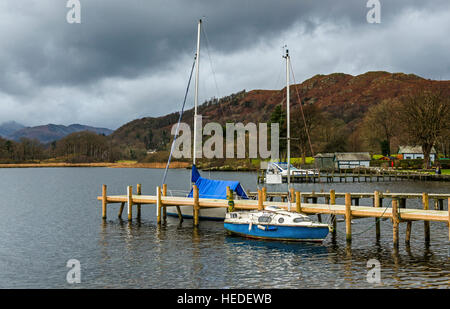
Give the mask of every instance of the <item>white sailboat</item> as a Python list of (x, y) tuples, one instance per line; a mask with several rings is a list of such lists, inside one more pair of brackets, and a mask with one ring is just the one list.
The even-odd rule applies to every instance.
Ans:
[[(288, 167), (287, 166), (287, 162), (269, 162), (265, 174), (265, 184), (279, 184), (283, 183), (285, 179), (287, 179), (288, 172), (287, 171)], [(318, 175), (318, 172), (314, 170), (304, 169), (300, 169), (290, 164), (290, 176), (311, 176)]]
[[(265, 173), (264, 182), (267, 184), (281, 184), (287, 182), (289, 188), (291, 180), (291, 176), (313, 176), (318, 174), (318, 171), (309, 169), (300, 169), (293, 166), (290, 162), (290, 94), (290, 61), (289, 52), (286, 48), (286, 55), (282, 57), (286, 59), (286, 98), (287, 104), (286, 108), (287, 130), (287, 162), (268, 162), (267, 167)], [(312, 153), (312, 147), (310, 142), (311, 151)], [(309, 140), (309, 134), (308, 137)]]
[[(248, 199), (246, 192), (238, 181), (213, 180), (201, 177), (196, 167), (196, 163), (197, 155), (196, 151), (198, 143), (197, 139), (198, 111), (199, 75), (200, 53), (200, 43), (202, 22), (201, 18), (198, 23), (197, 44), (197, 50), (195, 60), (195, 67), (196, 71), (195, 78), (194, 116), (194, 133), (193, 162), (191, 174), (191, 182), (197, 186), (199, 190), (199, 197), (202, 198), (227, 199), (227, 186), (231, 189), (234, 194), (234, 199)], [(199, 214), (199, 219), (216, 220), (224, 220), (227, 210), (224, 208), (212, 208), (208, 209), (200, 209)], [(178, 211), (179, 211), (184, 218), (193, 218), (193, 207), (179, 207), (179, 210), (175, 206), (167, 207), (167, 215), (172, 216), (178, 216)], [(192, 188), (187, 196), (192, 197), (193, 193)]]
[[(311, 241), (320, 242), (324, 240), (328, 234), (330, 229), (330, 225), (312, 221), (307, 215), (283, 210), (275, 206), (270, 206), (263, 210), (253, 211), (237, 211), (227, 213), (224, 223), (224, 227), (229, 233), (251, 238), (255, 238), (272, 240), (295, 241)], [(287, 159), (286, 168), (288, 195), (289, 193), (291, 172), (290, 157), (290, 117), (289, 76), (290, 60), (288, 51), (287, 49), (284, 57), (286, 60), (286, 72), (287, 92), (286, 96), (287, 108)], [(292, 200), (293, 196), (289, 196), (288, 203)]]

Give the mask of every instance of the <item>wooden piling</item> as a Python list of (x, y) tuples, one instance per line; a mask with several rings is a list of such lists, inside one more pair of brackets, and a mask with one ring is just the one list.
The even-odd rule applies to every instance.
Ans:
[(301, 213), (301, 193), (298, 191), (296, 191), (295, 194), (296, 207), (296, 211), (297, 213)]
[(303, 201), (304, 203), (308, 203), (309, 201), (308, 196), (306, 195), (303, 196)]
[(199, 224), (199, 208), (200, 210), (199, 203), (199, 194), (198, 187), (195, 185), (193, 185), (193, 191), (194, 205), (193, 209), (194, 225), (196, 228)]
[[(429, 221), (424, 221), (424, 237), (426, 242), (429, 242), (430, 240), (430, 226)], [(425, 210), (429, 210), (429, 200), (428, 193), (424, 193), (422, 194), (423, 204), (423, 209)]]
[[(332, 228), (332, 237), (334, 238), (336, 237), (337, 229), (337, 224), (336, 215), (332, 214), (331, 216)], [(333, 190), (330, 190), (329, 204), (331, 205), (335, 205), (336, 203), (336, 201), (335, 190), (331, 189)]]
[(262, 189), (262, 195), (263, 201), (267, 201), (267, 189), (268, 188), (264, 187)]
[(123, 209), (124, 211), (125, 202), (121, 202), (121, 203), (118, 214), (118, 218), (121, 219), (122, 217)]
[(330, 190), (330, 203), (331, 205), (335, 205), (336, 203), (336, 199), (335, 190), (331, 189), (333, 190)]
[[(374, 191), (374, 202), (373, 200), (374, 206), (375, 208), (381, 207), (381, 203), (383, 201), (380, 199), (380, 195), (379, 191)], [(381, 231), (380, 226), (380, 218), (375, 218), (376, 230), (376, 240), (379, 241), (381, 233), (379, 232)]]
[(345, 211), (346, 231), (346, 238), (347, 242), (351, 242), (352, 235), (351, 226), (352, 215), (351, 214), (351, 195), (350, 193), (346, 193), (345, 196)]
[(398, 201), (397, 199), (393, 199), (392, 202), (392, 213), (393, 233), (393, 243), (395, 247), (398, 247), (399, 229), (399, 221), (400, 223), (398, 208)]
[[(141, 204), (137, 204), (137, 219), (141, 220)], [(137, 184), (137, 189), (136, 187), (137, 195), (141, 195), (142, 191), (141, 184)]]
[(290, 198), (289, 200), (290, 202), (294, 202), (295, 200), (295, 193), (294, 188), (290, 188), (289, 190), (290, 194)]
[[(167, 208), (164, 204), (162, 210), (162, 215), (164, 222), (167, 220)], [(167, 184), (164, 183), (162, 187), (162, 196), (167, 196)]]
[(408, 246), (410, 244), (410, 240), (412, 227), (412, 221), (408, 221), (407, 224), (406, 233), (405, 242)]
[[(316, 195), (315, 197), (315, 193), (313, 190), (312, 195), (313, 193), (312, 202), (313, 204), (317, 204), (318, 199)], [(318, 215), (317, 213), (318, 222), (320, 222), (321, 224), (322, 220), (322, 217), (320, 213)]]
[(128, 186), (127, 189), (127, 198), (128, 216), (128, 221), (131, 221), (132, 219), (132, 207), (133, 203), (132, 198), (132, 186)]
[(102, 219), (106, 219), (107, 217), (107, 187), (104, 183), (102, 186)]
[(263, 206), (262, 191), (258, 189), (258, 210), (261, 211), (265, 208)]
[(156, 204), (157, 210), (157, 224), (161, 224), (161, 213), (162, 207), (161, 194), (161, 190), (160, 186), (157, 186), (156, 189), (156, 196), (157, 206)]
[(404, 208), (402, 209), (406, 208), (406, 198), (401, 198), (397, 201), (399, 201), (399, 208)]

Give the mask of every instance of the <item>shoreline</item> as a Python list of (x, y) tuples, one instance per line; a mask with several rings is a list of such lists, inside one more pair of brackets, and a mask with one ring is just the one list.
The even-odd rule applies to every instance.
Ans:
[[(0, 168), (45, 168), (70, 167), (97, 167), (120, 168), (156, 168), (161, 169), (166, 167), (166, 163), (155, 162), (153, 163), (29, 163), (7, 164), (0, 164)], [(169, 168), (185, 168), (190, 167), (190, 163), (186, 162), (171, 162)]]

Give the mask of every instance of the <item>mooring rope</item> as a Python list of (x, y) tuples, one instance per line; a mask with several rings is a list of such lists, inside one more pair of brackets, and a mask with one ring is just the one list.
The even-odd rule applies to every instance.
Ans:
[(182, 107), (179, 117), (177, 125), (176, 131), (173, 142), (172, 143), (171, 150), (169, 156), (168, 161), (166, 165), (162, 181), (162, 184), (164, 184), (166, 179), (168, 169), (171, 161), (172, 155), (177, 137), (179, 132), (179, 129), (181, 121), (184, 111), (186, 101), (189, 90), (190, 85), (194, 69), (196, 61), (197, 55), (195, 55), (193, 63), (191, 70), (189, 79), (186, 90)]

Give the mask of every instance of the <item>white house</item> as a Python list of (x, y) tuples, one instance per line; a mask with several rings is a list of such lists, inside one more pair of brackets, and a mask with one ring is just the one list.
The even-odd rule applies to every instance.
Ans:
[[(402, 155), (404, 160), (405, 159), (423, 159), (424, 157), (423, 151), (421, 146), (399, 146), (399, 149), (398, 153)], [(434, 163), (436, 156), (436, 152), (434, 147), (432, 147), (430, 155), (430, 161)]]

